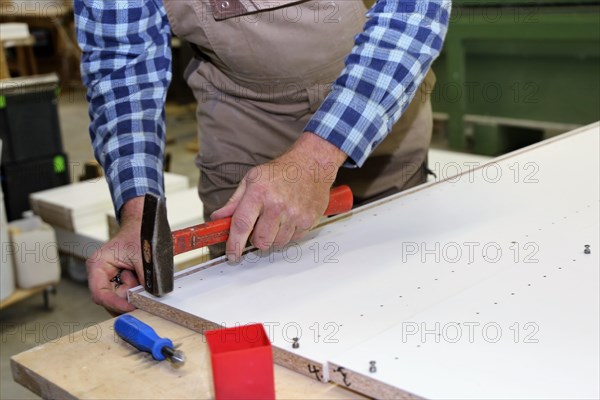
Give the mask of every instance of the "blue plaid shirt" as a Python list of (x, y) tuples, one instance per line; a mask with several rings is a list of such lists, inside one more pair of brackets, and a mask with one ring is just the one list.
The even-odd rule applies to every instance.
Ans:
[[(162, 171), (165, 140), (164, 102), (171, 77), (170, 28), (161, 0), (75, 0), (77, 37), (83, 52), (81, 69), (84, 83), (88, 89), (89, 112), (91, 119), (90, 132), (96, 157), (104, 168), (117, 214), (124, 202), (149, 192), (162, 196), (164, 188)], [(372, 151), (385, 137), (410, 103), (435, 58), (439, 55), (447, 29), (451, 5), (451, 0), (379, 0), (368, 12), (368, 19), (363, 32), (356, 36), (355, 45), (345, 62), (345, 68), (334, 84), (331, 92), (305, 128), (334, 144), (348, 155), (346, 166), (361, 166)]]

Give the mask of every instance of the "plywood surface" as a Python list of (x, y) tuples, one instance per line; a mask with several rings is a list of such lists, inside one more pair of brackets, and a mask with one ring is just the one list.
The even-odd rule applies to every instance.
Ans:
[[(210, 362), (207, 345), (202, 335), (137, 309), (133, 315), (152, 326), (160, 335), (169, 337), (187, 356), (186, 364), (180, 368), (174, 368), (167, 362), (157, 362), (148, 354), (139, 352), (116, 336), (113, 329), (114, 320), (109, 320), (97, 325), (86, 326), (84, 330), (67, 335), (53, 343), (48, 343), (12, 357), (11, 364), (14, 379), (43, 398), (78, 399), (205, 399), (212, 398), (212, 378), (210, 374)], [(342, 399), (363, 397), (332, 384), (319, 383), (287, 369), (275, 366), (276, 397), (284, 399)]]
[[(443, 182), (435, 183), (358, 210), (314, 231), (308, 239), (281, 252), (264, 254), (249, 253), (241, 264), (232, 266), (223, 262), (197, 266), (197, 270), (178, 275), (173, 293), (159, 300), (136, 288), (130, 293), (130, 300), (138, 306), (198, 330), (207, 325), (230, 326), (255, 322), (264, 323), (277, 350), (276, 360), (312, 377), (350, 385), (351, 389), (376, 397), (482, 398), (599, 398), (599, 313), (598, 280), (599, 124), (594, 125), (493, 161), (487, 165)], [(292, 349), (291, 338), (300, 336), (300, 349)], [(462, 340), (455, 341), (457, 326), (462, 328)], [(369, 372), (370, 361), (376, 361), (376, 373)], [(591, 245), (592, 254), (583, 254), (585, 244)], [(469, 329), (474, 329), (473, 340), (468, 340)]]

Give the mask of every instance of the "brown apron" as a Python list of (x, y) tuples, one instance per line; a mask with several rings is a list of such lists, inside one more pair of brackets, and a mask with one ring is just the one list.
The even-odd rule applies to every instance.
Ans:
[[(361, 0), (309, 1), (282, 0), (163, 0), (173, 30), (178, 36), (197, 46), (203, 59), (192, 60), (187, 80), (198, 102), (197, 114), (200, 145), (197, 164), (201, 172), (199, 190), (206, 216), (225, 204), (247, 171), (254, 166), (272, 160), (284, 152), (302, 133), (304, 127), (328, 93), (331, 85), (343, 68), (343, 61), (352, 49), (354, 36), (361, 31), (365, 22), (365, 8)], [(358, 202), (381, 197), (422, 183), (425, 179), (426, 158), (432, 127), (430, 96), (435, 80), (431, 71), (408, 109), (389, 135), (374, 152), (361, 169), (340, 169), (335, 184), (350, 184)]]

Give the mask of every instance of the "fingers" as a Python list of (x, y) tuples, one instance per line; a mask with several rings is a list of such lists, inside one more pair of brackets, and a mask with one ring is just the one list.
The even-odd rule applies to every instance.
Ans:
[(251, 195), (245, 195), (240, 201), (238, 206), (235, 211), (232, 218), (230, 231), (226, 246), (226, 254), (230, 262), (239, 262), (243, 250), (246, 246), (249, 237), (260, 214), (263, 205), (262, 201)]
[(265, 204), (262, 208), (262, 212), (255, 225), (251, 238), (251, 242), (254, 246), (263, 251), (268, 249), (275, 244), (276, 238), (280, 229), (280, 226), (285, 219), (282, 214), (284, 210), (278, 204)]
[[(252, 169), (242, 181), (226, 205), (212, 214), (211, 219), (219, 219), (231, 216), (232, 218), (229, 236), (226, 246), (226, 253), (230, 262), (238, 262), (249, 238), (254, 245), (261, 250), (267, 250), (272, 246), (283, 247), (292, 239), (300, 239), (316, 223), (326, 207), (329, 194), (330, 185), (308, 179), (299, 182), (287, 180), (283, 174), (281, 166), (287, 163), (273, 162), (266, 164), (260, 165)], [(248, 179), (249, 174), (253, 171), (259, 171), (256, 175), (265, 179)], [(268, 170), (269, 174), (261, 174), (262, 170)]]
[(215, 211), (211, 215), (211, 220), (215, 220), (224, 218), (231, 217), (234, 213), (245, 193), (247, 184), (245, 179), (240, 182), (238, 187), (232, 196), (225, 205), (221, 208)]
[(296, 229), (294, 225), (289, 223), (285, 219), (281, 221), (278, 228), (278, 231), (273, 241), (273, 246), (278, 248), (282, 248), (291, 241), (293, 236)]
[(132, 271), (124, 269), (125, 270), (121, 270), (121, 282), (122, 282), (117, 291), (118, 292), (121, 288), (125, 288), (125, 296), (127, 290), (136, 286), (140, 285), (139, 281), (135, 273)]
[[(112, 240), (92, 255), (86, 262), (86, 267), (88, 274), (88, 285), (94, 302), (104, 307), (112, 314), (119, 314), (136, 309), (127, 302), (127, 290), (139, 285), (136, 270), (141, 270), (141, 263), (139, 246), (133, 240), (139, 240), (139, 231), (134, 229), (122, 231)], [(120, 281), (116, 282), (114, 277), (120, 275)]]
[(294, 241), (298, 241), (304, 237), (309, 231), (308, 229), (298, 228), (296, 228), (290, 240), (291, 241), (296, 242)]
[(99, 262), (87, 262), (88, 278), (88, 283), (93, 301), (98, 304), (106, 308), (109, 312), (118, 314), (128, 312), (136, 309), (127, 302), (127, 290), (132, 287), (137, 286), (137, 281), (132, 272), (126, 270), (121, 273), (121, 277), (123, 284), (116, 288), (116, 283), (109, 281), (120, 271), (116, 268), (104, 266)]
[(245, 197), (241, 201), (233, 217), (227, 252), (229, 260), (235, 262), (239, 261), (242, 251), (245, 247), (248, 237), (251, 236), (251, 243), (259, 249), (265, 251), (273, 246), (282, 248), (292, 240), (297, 240), (305, 236), (314, 224), (314, 219), (300, 212), (296, 212), (285, 206), (283, 202), (273, 201), (265, 201), (260, 197), (253, 199), (251, 193), (247, 192)]

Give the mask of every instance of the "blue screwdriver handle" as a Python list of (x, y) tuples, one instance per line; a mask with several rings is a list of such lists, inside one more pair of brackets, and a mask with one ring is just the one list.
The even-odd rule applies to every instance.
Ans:
[(167, 338), (160, 338), (151, 327), (138, 319), (130, 315), (122, 315), (115, 320), (114, 328), (118, 335), (123, 339), (138, 349), (142, 351), (151, 353), (154, 359), (161, 361), (166, 358), (162, 351), (164, 347), (174, 348), (173, 344), (171, 340)]

